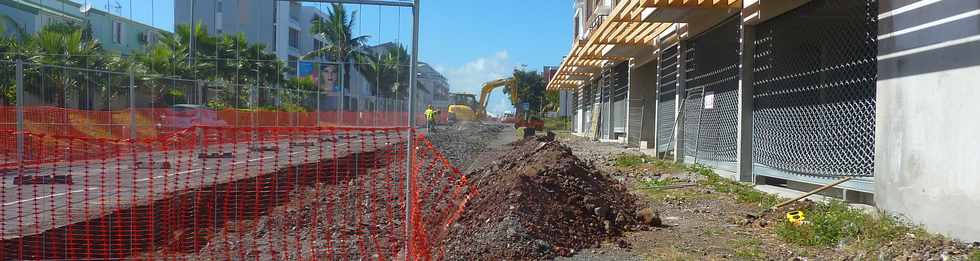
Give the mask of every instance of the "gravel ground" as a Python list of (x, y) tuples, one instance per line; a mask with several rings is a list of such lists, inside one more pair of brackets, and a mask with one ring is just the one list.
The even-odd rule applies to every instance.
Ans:
[(478, 156), (517, 139), (512, 128), (508, 128), (508, 126), (495, 124), (485, 124), (470, 122), (461, 122), (454, 125), (448, 126), (437, 126), (434, 131), (431, 131), (425, 135), (432, 143), (435, 147), (439, 149), (450, 162), (460, 170), (468, 170), (475, 163), (480, 163)]
[[(574, 256), (557, 260), (968, 260), (967, 254), (980, 248), (980, 242), (970, 245), (942, 239), (917, 239), (911, 234), (897, 241), (885, 243), (871, 253), (863, 252), (845, 244), (835, 247), (805, 247), (788, 244), (776, 236), (774, 223), (783, 220), (774, 213), (768, 222), (762, 221), (746, 225), (744, 216), (761, 211), (758, 205), (739, 203), (733, 195), (715, 191), (710, 188), (698, 186), (658, 191), (640, 188), (641, 181), (668, 180), (674, 183), (693, 183), (704, 177), (678, 171), (667, 171), (648, 165), (626, 168), (614, 166), (614, 159), (623, 154), (640, 154), (639, 150), (626, 148), (620, 144), (600, 143), (569, 135), (559, 135), (559, 140), (571, 148), (578, 157), (592, 164), (598, 169), (631, 186), (634, 194), (639, 195), (641, 204), (657, 209), (661, 214), (665, 227), (626, 233), (624, 237), (628, 247), (616, 242), (606, 242), (597, 248), (583, 250)], [(810, 203), (800, 202), (795, 205), (803, 208)]]

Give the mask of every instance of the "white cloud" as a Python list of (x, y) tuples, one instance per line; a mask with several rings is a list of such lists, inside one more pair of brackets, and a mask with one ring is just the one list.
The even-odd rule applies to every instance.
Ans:
[[(509, 59), (509, 53), (505, 50), (501, 50), (492, 55), (478, 58), (459, 67), (453, 68), (447, 68), (439, 64), (433, 67), (448, 79), (450, 86), (452, 92), (458, 92), (471, 93), (478, 96), (485, 82), (510, 76), (514, 68)], [(499, 89), (492, 93), (489, 101), (487, 110), (491, 113), (496, 114), (506, 111), (514, 111), (505, 94)]]

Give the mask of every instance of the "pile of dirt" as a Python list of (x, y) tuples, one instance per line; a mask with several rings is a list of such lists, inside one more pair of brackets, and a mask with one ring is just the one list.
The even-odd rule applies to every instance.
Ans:
[(442, 241), (446, 259), (459, 260), (476, 258), (483, 260), (514, 260), (543, 259), (574, 254), (578, 250), (597, 246), (604, 241), (617, 238), (625, 231), (640, 229), (647, 226), (642, 220), (646, 219), (650, 225), (659, 224), (658, 214), (650, 209), (638, 210), (637, 200), (622, 184), (612, 180), (589, 166), (574, 156), (569, 148), (558, 142), (542, 139), (515, 142), (511, 148), (497, 152), (497, 160), (469, 173), (470, 177), (479, 193), (468, 205), (461, 217)]

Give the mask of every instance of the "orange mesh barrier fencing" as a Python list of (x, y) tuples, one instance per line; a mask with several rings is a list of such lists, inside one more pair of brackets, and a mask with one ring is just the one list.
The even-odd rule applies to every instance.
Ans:
[[(0, 193), (0, 260), (49, 259), (246, 260), (420, 260), (441, 259), (444, 250), (432, 248), (431, 240), (447, 232), (475, 192), (462, 175), (423, 136), (409, 136), (411, 129), (403, 127), (194, 127), (143, 139), (92, 136), (70, 131), (67, 136), (51, 133), (24, 133), (27, 151), (35, 161), (7, 160), (19, 157), (12, 148), (16, 132), (3, 125), (3, 155), (6, 168), (2, 169), (3, 189)], [(407, 137), (413, 138), (414, 150), (406, 150)], [(411, 213), (412, 222), (406, 227), (406, 213)], [(406, 200), (406, 188), (412, 188), (410, 200)], [(415, 165), (409, 173), (408, 156)]]
[[(81, 110), (42, 106), (24, 107), (24, 131), (31, 134), (25, 136), (25, 152), (22, 159), (16, 156), (16, 138), (13, 131), (17, 128), (15, 107), (0, 107), (0, 131), (6, 130), (0, 141), (0, 145), (6, 145), (0, 151), (0, 169), (8, 169), (19, 164), (38, 164), (68, 158), (79, 160), (84, 153), (65, 152), (65, 147), (57, 148), (55, 143), (43, 141), (56, 137), (69, 137), (79, 140), (125, 140), (130, 139), (138, 141), (163, 140), (172, 139), (191, 128), (197, 126), (246, 128), (283, 127), (393, 127), (406, 125), (407, 112), (293, 112), (226, 110), (215, 111), (206, 109), (193, 109), (177, 110), (170, 108), (143, 108), (134, 110), (104, 111)], [(167, 149), (186, 149), (186, 147), (171, 146)], [(136, 146), (135, 151), (143, 151), (144, 147)]]

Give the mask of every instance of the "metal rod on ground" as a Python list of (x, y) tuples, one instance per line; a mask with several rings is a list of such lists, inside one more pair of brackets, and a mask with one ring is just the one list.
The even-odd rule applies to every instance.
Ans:
[(694, 164), (698, 164), (698, 153), (699, 155), (701, 132), (702, 126), (701, 126), (705, 108), (704, 102), (706, 93), (706, 86), (702, 86), (701, 101), (698, 120), (697, 128), (697, 136), (695, 140), (695, 149), (693, 157), (694, 157)]
[(405, 215), (406, 241), (406, 259), (411, 259), (413, 254), (411, 249), (413, 233), (411, 224), (412, 204), (413, 164), (414, 157), (413, 150), (413, 131), (415, 122), (414, 101), (414, 91), (416, 87), (417, 76), (416, 71), (418, 59), (419, 27), (420, 0), (414, 0), (414, 4), (412, 8), (413, 15), (412, 30), (412, 52), (409, 71), (409, 76), (408, 105), (408, 121), (409, 125), (406, 143), (407, 154), (406, 161)]
[[(18, 162), (22, 165), (25, 159), (25, 144), (24, 107), (24, 86), (23, 60), (16, 60), (16, 107), (17, 133), (16, 135)], [(18, 171), (19, 176), (21, 171)]]
[(823, 186), (793, 199), (787, 200), (776, 205), (771, 209), (777, 209), (815, 194), (827, 189), (831, 188), (848, 181), (852, 179), (851, 177), (847, 177), (832, 183)]
[(748, 216), (748, 220), (752, 220), (760, 218), (768, 212), (777, 210), (787, 205), (792, 203), (803, 199), (807, 197), (820, 192), (827, 189), (831, 188), (848, 181), (852, 179), (851, 177), (847, 177), (832, 183), (825, 185), (807, 193), (800, 196), (796, 198), (781, 202), (777, 204), (770, 208), (764, 209), (753, 215)]

